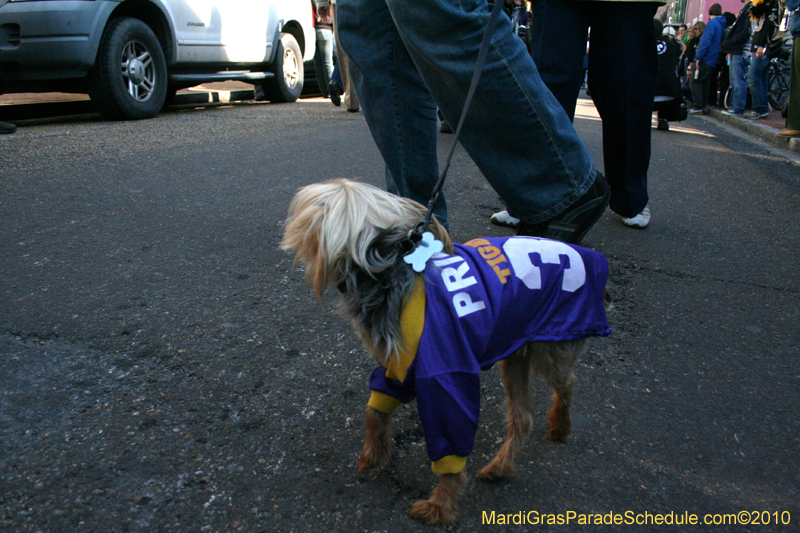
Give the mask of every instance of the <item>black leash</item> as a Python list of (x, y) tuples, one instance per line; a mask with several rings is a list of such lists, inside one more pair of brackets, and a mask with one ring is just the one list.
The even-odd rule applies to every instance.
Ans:
[(432, 221), (434, 208), (441, 194), (446, 176), (450, 166), (466, 116), (477, 87), (488, 53), (490, 41), (501, 12), (504, 0), (495, 0), (489, 20), (483, 37), (470, 86), (454, 136), (453, 142), (447, 157), (439, 179), (433, 190), (431, 199), (428, 204), (428, 209), (425, 219), (409, 232), (409, 237), (415, 246), (421, 239), (423, 234)]

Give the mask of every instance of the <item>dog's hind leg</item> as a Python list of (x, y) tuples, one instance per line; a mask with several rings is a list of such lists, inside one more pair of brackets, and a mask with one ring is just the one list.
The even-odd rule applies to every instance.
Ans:
[(514, 354), (499, 362), (502, 377), (507, 396), (507, 433), (500, 450), (492, 461), (478, 473), (478, 478), (485, 481), (493, 481), (505, 478), (513, 475), (515, 469), (514, 464), (515, 457), (523, 445), (531, 430), (533, 417), (530, 384), (531, 365), (530, 360), (530, 346), (525, 346)]
[(577, 358), (583, 351), (586, 345), (586, 340), (552, 343), (542, 343), (541, 348), (546, 351), (546, 357), (537, 357), (534, 366), (537, 374), (544, 378), (553, 390), (552, 402), (548, 415), (548, 424), (547, 439), (557, 441), (565, 441), (571, 430), (570, 408), (572, 400), (572, 390), (575, 379), (572, 369)]

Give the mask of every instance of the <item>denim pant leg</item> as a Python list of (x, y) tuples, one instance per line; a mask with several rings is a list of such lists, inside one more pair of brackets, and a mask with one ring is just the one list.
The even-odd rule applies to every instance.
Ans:
[[(460, 141), (478, 167), (515, 214), (527, 222), (535, 223), (547, 220), (560, 213), (584, 194), (595, 180), (595, 170), (588, 152), (559, 104), (543, 84), (523, 42), (512, 33), (509, 19), (503, 15), (493, 35), (485, 67), (461, 134)], [(360, 71), (361, 82), (358, 92), (367, 116), (377, 110), (391, 108), (402, 123), (422, 124), (418, 99), (408, 95), (407, 84), (421, 78), (449, 123), (456, 125), (464, 104), (483, 35), (490, 13), (486, 0), (427, 0), (421, 3), (402, 0), (338, 0), (339, 30), (343, 47)], [(381, 76), (374, 65), (399, 62), (402, 44), (416, 66), (415, 76), (401, 68), (389, 68), (391, 76)], [(386, 30), (374, 31), (375, 19), (387, 6), (395, 32), (403, 40), (386, 42)], [(371, 130), (379, 146), (386, 141), (385, 124), (377, 122)], [(406, 105), (396, 105), (390, 95), (394, 92), (403, 94)], [(398, 86), (386, 89), (391, 77)], [(373, 84), (376, 90), (369, 92), (361, 89)], [(435, 127), (435, 106), (431, 115)]]
[(738, 114), (743, 114), (746, 108), (747, 94), (747, 73), (749, 66), (750, 58), (742, 55), (732, 55), (730, 67), (730, 81), (733, 93), (731, 111)]
[[(439, 176), (437, 153), (437, 127), (436, 106), (398, 34), (394, 21), (384, 0), (338, 0), (337, 5), (337, 29), (341, 46), (347, 55), (351, 78), (362, 105), (362, 111), (386, 166), (387, 191), (427, 205)], [(448, 219), (445, 200), (443, 195), (437, 204), (435, 215), (446, 226)]]
[(611, 188), (610, 207), (621, 216), (630, 217), (639, 214), (649, 201), (647, 190), (647, 172), (649, 167), (652, 114), (657, 77), (657, 55), (652, 23), (654, 12), (652, 4), (640, 2), (580, 2), (557, 0), (539, 0), (534, 3), (533, 54), (542, 78), (571, 117), (574, 113), (579, 92), (582, 60), (585, 54), (588, 29), (591, 25), (591, 49), (589, 54), (588, 85), (602, 120), (605, 173)]
[(768, 52), (763, 58), (758, 59), (755, 55), (751, 56), (751, 60), (747, 78), (747, 84), (751, 94), (752, 100), (752, 109), (754, 112), (763, 113), (769, 112), (768, 96), (768, 92), (766, 79), (767, 69), (770, 60)]
[(316, 31), (316, 51), (314, 59), (316, 80), (322, 94), (324, 98), (329, 98), (329, 85), (334, 68), (333, 61), (333, 52), (334, 46), (332, 28), (325, 26), (317, 26)]

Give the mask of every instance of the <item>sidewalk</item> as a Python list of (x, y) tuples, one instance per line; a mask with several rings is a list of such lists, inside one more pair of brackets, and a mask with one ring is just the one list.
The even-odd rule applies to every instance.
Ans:
[(770, 116), (765, 119), (754, 120), (750, 120), (743, 117), (729, 116), (723, 114), (721, 109), (711, 107), (709, 110), (709, 115), (721, 122), (739, 129), (752, 136), (786, 150), (800, 153), (800, 138), (782, 138), (777, 135), (785, 126), (786, 120), (781, 116), (780, 111), (771, 111)]
[[(0, 95), (0, 120), (30, 124), (35, 120), (61, 115), (93, 114), (94, 110), (88, 96), (83, 94), (49, 93), (26, 93), (20, 94)], [(786, 120), (777, 112), (772, 112), (767, 119), (749, 120), (742, 117), (734, 117), (723, 115), (721, 109), (710, 108), (710, 116), (721, 122), (741, 130), (754, 137), (783, 149), (800, 153), (800, 138), (789, 139), (778, 137), (778, 133), (783, 129)], [(177, 93), (173, 105), (201, 105), (211, 103), (225, 103), (252, 100), (254, 95), (253, 86), (242, 82), (229, 81), (204, 84), (191, 88), (182, 90)]]

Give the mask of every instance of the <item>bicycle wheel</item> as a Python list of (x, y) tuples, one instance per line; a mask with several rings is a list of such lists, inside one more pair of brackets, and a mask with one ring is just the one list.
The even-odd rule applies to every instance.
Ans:
[(790, 67), (786, 65), (774, 63), (770, 63), (768, 72), (769, 104), (773, 111), (780, 111), (785, 107), (788, 101), (789, 93)]

